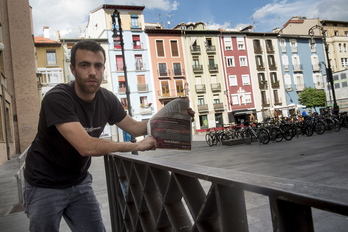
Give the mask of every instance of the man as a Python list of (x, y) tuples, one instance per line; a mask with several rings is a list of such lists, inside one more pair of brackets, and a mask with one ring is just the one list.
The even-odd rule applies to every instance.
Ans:
[(75, 82), (57, 85), (45, 95), (42, 104), (37, 134), (27, 154), (25, 173), (26, 184), (24, 194), (25, 210), (30, 220), (30, 231), (58, 232), (61, 218), (65, 219), (72, 231), (94, 232), (105, 231), (98, 202), (91, 186), (92, 178), (88, 172), (91, 162), (91, 156), (102, 156), (111, 152), (120, 152), (143, 151), (156, 148), (156, 141), (151, 135), (136, 143), (107, 141), (99, 138), (106, 123), (115, 124), (119, 127), (135, 137), (146, 134), (146, 121), (138, 122), (127, 115), (120, 102), (112, 92), (100, 87), (105, 67), (105, 50), (94, 41), (84, 40), (75, 44), (71, 51), (71, 70), (75, 78)]

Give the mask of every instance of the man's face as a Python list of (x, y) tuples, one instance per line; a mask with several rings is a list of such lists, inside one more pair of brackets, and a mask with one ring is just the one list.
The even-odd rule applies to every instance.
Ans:
[(77, 94), (81, 99), (86, 100), (93, 100), (94, 97), (101, 84), (105, 68), (104, 63), (104, 58), (103, 54), (100, 50), (96, 53), (91, 51), (78, 49), (75, 57), (76, 63), (74, 68), (71, 64), (71, 70), (75, 78), (75, 89)]

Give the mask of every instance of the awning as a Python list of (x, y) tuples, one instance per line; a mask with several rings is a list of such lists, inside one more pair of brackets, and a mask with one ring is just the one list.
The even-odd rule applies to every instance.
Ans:
[(252, 114), (253, 111), (242, 111), (238, 112), (233, 112), (234, 115), (239, 115)]

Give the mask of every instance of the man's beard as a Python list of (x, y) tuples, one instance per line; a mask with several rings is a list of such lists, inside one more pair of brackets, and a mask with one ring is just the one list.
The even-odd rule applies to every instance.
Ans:
[[(81, 78), (75, 78), (77, 84), (80, 90), (87, 94), (93, 94), (97, 92), (100, 87), (101, 83), (97, 78), (89, 78), (86, 80), (81, 80)], [(89, 80), (96, 81), (96, 84), (94, 85), (90, 85), (87, 83)]]

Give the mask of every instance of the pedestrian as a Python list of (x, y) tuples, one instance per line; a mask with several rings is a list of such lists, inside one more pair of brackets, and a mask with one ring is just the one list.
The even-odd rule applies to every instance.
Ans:
[(26, 159), (24, 201), (25, 211), (30, 221), (30, 232), (58, 232), (61, 219), (63, 217), (72, 231), (96, 232), (105, 231), (98, 202), (91, 186), (92, 177), (88, 170), (91, 164), (91, 156), (102, 156), (111, 152), (120, 152), (143, 151), (156, 149), (156, 141), (151, 135), (136, 143), (110, 141), (99, 138), (106, 124), (115, 125), (135, 137), (147, 134), (146, 127), (147, 121), (137, 121), (131, 118), (125, 111), (120, 102), (112, 92), (100, 87), (105, 67), (105, 51), (99, 44), (90, 40), (82, 40), (74, 45), (71, 51), (71, 72), (75, 77), (75, 81), (67, 84), (60, 84), (48, 91), (42, 101), (37, 134), (28, 151)]
[(307, 115), (305, 108), (302, 112), (302, 116), (304, 119)]

